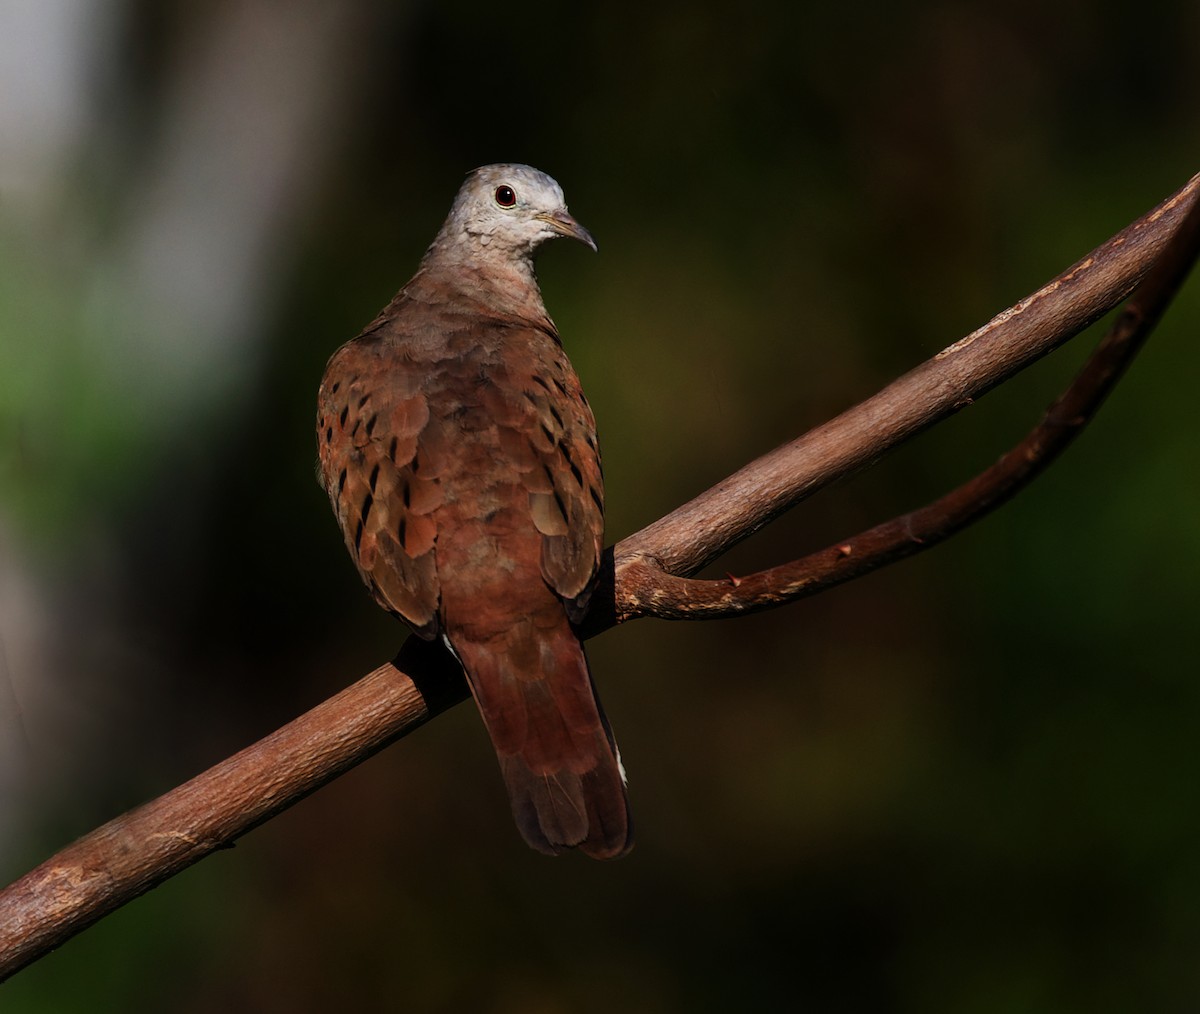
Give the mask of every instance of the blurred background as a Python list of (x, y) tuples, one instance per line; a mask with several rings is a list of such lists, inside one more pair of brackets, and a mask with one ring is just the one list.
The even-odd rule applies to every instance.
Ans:
[[(1185, 0), (858, 4), (561, 3), (10, 0), (0, 13), (0, 877), (12, 880), (74, 838), (258, 739), (394, 655), (404, 635), (361, 588), (314, 472), (314, 395), (324, 364), (408, 279), (468, 169), (497, 160), (528, 161), (556, 177), (602, 252), (555, 244), (540, 259), (541, 286), (598, 416), (605, 453), (610, 541), (641, 528), (758, 455), (853, 404), (1022, 297), (1161, 200), (1199, 169), (1200, 7)], [(534, 855), (517, 836), (488, 742), (473, 708), (460, 707), (0, 985), (6, 1012), (399, 1010), (512, 1012), (830, 1010), (995, 1012), (1185, 1010), (1200, 1005), (1200, 690), (1194, 658), (1200, 590), (1200, 448), (1189, 403), (1200, 367), (1200, 278), (1195, 279), (1079, 445), (1012, 505), (931, 553), (794, 607), (734, 622), (632, 624), (590, 642), (592, 665), (629, 768), (639, 847), (616, 865)], [(813, 499), (712, 568), (736, 573), (783, 561), (926, 501), (991, 462), (1026, 430), (1081, 363), (1098, 329), (861, 476)]]

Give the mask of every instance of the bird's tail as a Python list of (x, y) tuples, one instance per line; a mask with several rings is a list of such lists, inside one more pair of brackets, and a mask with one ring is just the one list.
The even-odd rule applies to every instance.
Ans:
[(483, 642), (456, 640), (453, 647), (460, 658), (497, 753), (518, 828), (532, 848), (551, 855), (575, 847), (597, 859), (617, 858), (629, 852), (633, 842), (624, 774), (615, 743), (594, 688), (582, 646), (563, 615), (553, 627), (534, 630), (525, 622)]

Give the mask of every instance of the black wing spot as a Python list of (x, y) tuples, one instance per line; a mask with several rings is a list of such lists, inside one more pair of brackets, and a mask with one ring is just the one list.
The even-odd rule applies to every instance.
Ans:
[(564, 519), (569, 522), (569, 515), (564, 501), (557, 489), (554, 489), (554, 497), (557, 505)]
[(541, 423), (541, 428), (548, 440), (552, 443), (556, 443), (557, 439), (556, 434), (545, 423)]
[(550, 385), (539, 375), (532, 375), (532, 380), (548, 392), (550, 391)]
[(366, 424), (365, 431), (367, 437), (370, 438), (375, 427), (378, 418), (377, 414), (373, 414), (368, 420)]
[(406, 481), (403, 486), (402, 493), (402, 501), (405, 508), (409, 508), (411, 501), (411, 491), (410, 484)]
[(348, 404), (343, 407), (339, 416), (339, 420), (340, 426), (344, 428), (348, 417), (349, 406)]
[(549, 411), (560, 428), (564, 426), (563, 419), (561, 415), (553, 405), (549, 405)]
[(360, 527), (366, 523), (373, 505), (373, 495), (369, 493), (364, 498), (360, 514)]
[(567, 462), (574, 477), (581, 490), (584, 488), (584, 480), (581, 470), (571, 455), (569, 445), (563, 444), (560, 449), (563, 457)]
[(398, 537), (400, 545), (407, 553), (407, 548), (405, 544), (407, 521), (406, 517), (401, 517), (398, 527)]
[(354, 546), (356, 554), (359, 552), (364, 525), (360, 519), (357, 524), (355, 533)]
[(347, 477), (347, 469), (343, 468), (340, 472), (338, 480), (337, 491), (340, 496), (344, 488)]
[(330, 392), (332, 394), (336, 394), (340, 388), (341, 384), (339, 380), (332, 385)]
[(592, 500), (601, 513), (603, 513), (604, 507), (602, 499), (595, 487), (589, 486), (588, 491)]
[(325, 437), (326, 443), (331, 443), (333, 435), (333, 430), (331, 426), (326, 428)]
[(562, 394), (569, 397), (569, 393), (567, 388), (563, 382), (557, 377), (553, 380), (555, 385)]
[(380, 469), (380, 466), (377, 462), (373, 468), (369, 480), (369, 487), (372, 494), (374, 494)]
[(357, 407), (360, 409), (366, 404), (370, 397), (370, 393), (365, 394), (359, 399)]
[(393, 436), (390, 441), (388, 451), (388, 457), (395, 463), (398, 440), (398, 436)]

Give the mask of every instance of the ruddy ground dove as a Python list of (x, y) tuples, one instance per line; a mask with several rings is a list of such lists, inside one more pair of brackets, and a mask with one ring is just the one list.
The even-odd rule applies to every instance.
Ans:
[(603, 544), (603, 485), (593, 415), (543, 303), (532, 264), (536, 249), (548, 239), (565, 235), (595, 248), (592, 237), (568, 212), (556, 181), (529, 166), (502, 163), (471, 172), (415, 276), (361, 334), (333, 354), (320, 386), (318, 415), (319, 473), (359, 573), (378, 603), (427, 640), (442, 637), (461, 663), (497, 753), (517, 825), (532, 848), (552, 854), (573, 846), (596, 858), (618, 857), (632, 846), (624, 773), (572, 622), (582, 618), (596, 578)]

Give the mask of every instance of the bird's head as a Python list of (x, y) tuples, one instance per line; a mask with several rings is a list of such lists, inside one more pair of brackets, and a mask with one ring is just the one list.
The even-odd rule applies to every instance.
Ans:
[(573, 237), (596, 251), (597, 247), (592, 235), (569, 214), (561, 187), (554, 179), (539, 170), (520, 164), (493, 164), (476, 169), (468, 175), (456, 197), (449, 216), (438, 238), (440, 245), (465, 245), (492, 251), (500, 255), (530, 256), (545, 241), (560, 236)]

